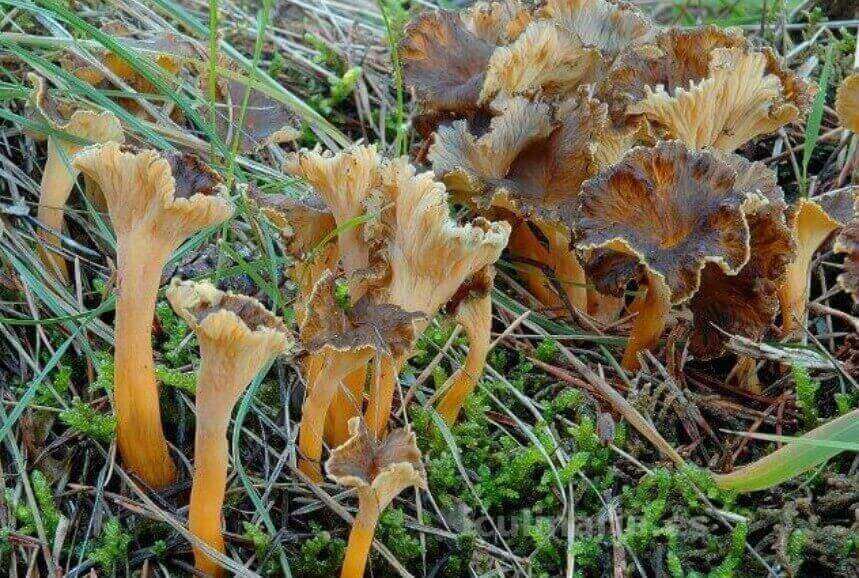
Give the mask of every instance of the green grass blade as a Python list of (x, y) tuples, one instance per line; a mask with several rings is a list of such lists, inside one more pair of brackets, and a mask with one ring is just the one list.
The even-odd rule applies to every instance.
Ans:
[(739, 492), (751, 492), (769, 488), (789, 480), (837, 455), (845, 450), (835, 447), (826, 447), (832, 444), (813, 443), (813, 439), (840, 444), (859, 444), (859, 410), (854, 410), (819, 427), (804, 435), (805, 443), (792, 443), (755, 462), (728, 474), (714, 476), (717, 485), (721, 488)]
[(831, 47), (827, 52), (819, 80), (818, 91), (812, 110), (808, 118), (806, 125), (802, 164), (802, 170), (803, 188), (807, 194), (808, 186), (808, 168), (819, 137), (829, 82), (833, 69), (833, 63), (834, 53)]

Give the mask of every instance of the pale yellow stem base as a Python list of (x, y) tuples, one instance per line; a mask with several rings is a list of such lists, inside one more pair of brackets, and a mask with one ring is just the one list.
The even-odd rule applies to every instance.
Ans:
[(335, 394), (328, 412), (325, 427), (325, 438), (330, 447), (340, 446), (351, 437), (348, 428), (348, 423), (351, 418), (359, 416), (361, 412), (364, 389), (368, 369), (364, 366), (346, 376)]
[(308, 384), (308, 389), (303, 406), (298, 442), (300, 454), (299, 468), (316, 483), (323, 481), (321, 463), (324, 429), (326, 417), (333, 399), (344, 377), (369, 360), (372, 353), (368, 351), (351, 352), (327, 351), (323, 365), (316, 374), (314, 381)]
[(443, 387), (444, 393), (436, 409), (448, 425), (454, 424), (468, 395), (473, 391), (483, 371), (491, 343), (491, 334), (492, 312), (491, 295), (487, 295), (474, 301), (463, 304), (457, 316), (464, 327), (469, 340), (469, 349), (464, 366), (460, 367), (447, 381)]

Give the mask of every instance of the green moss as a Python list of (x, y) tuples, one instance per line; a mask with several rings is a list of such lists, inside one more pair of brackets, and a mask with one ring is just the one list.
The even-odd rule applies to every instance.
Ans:
[(420, 541), (409, 532), (405, 525), (405, 513), (398, 508), (388, 508), (380, 516), (378, 528), (378, 536), (391, 551), (397, 559), (406, 564), (420, 558), (422, 550)]
[(163, 385), (177, 389), (185, 392), (192, 396), (196, 394), (197, 376), (195, 372), (186, 373), (159, 364), (155, 366), (155, 373), (156, 377)]
[(293, 574), (305, 578), (328, 578), (338, 575), (344, 556), (346, 544), (343, 540), (332, 537), (329, 532), (321, 530), (317, 525), (311, 525), (314, 536), (302, 542), (298, 555), (291, 563)]
[(108, 519), (102, 528), (96, 547), (89, 552), (88, 559), (100, 566), (109, 573), (117, 574), (117, 566), (124, 564), (128, 556), (128, 549), (133, 537), (123, 529), (118, 518), (113, 517)]
[(106, 392), (112, 392), (114, 387), (115, 372), (114, 359), (110, 353), (103, 351), (99, 351), (94, 354), (93, 359), (93, 364), (96, 374), (96, 379), (91, 383), (90, 388), (92, 392), (97, 393), (101, 391)]
[(171, 367), (177, 367), (188, 364), (193, 361), (192, 353), (194, 348), (188, 344), (181, 348), (183, 342), (187, 337), (190, 330), (187, 324), (173, 310), (167, 302), (160, 302), (156, 307), (156, 315), (160, 323), (162, 331), (166, 337), (161, 349), (164, 359)]
[(70, 408), (60, 413), (60, 421), (72, 429), (86, 436), (105, 443), (109, 443), (115, 438), (116, 424), (116, 416), (100, 413), (79, 399), (75, 397)]
[(535, 352), (535, 356), (542, 361), (548, 363), (555, 361), (560, 351), (558, 342), (551, 338), (547, 337), (542, 340), (538, 345)]
[(820, 383), (812, 379), (806, 368), (795, 363), (791, 368), (793, 378), (795, 383), (796, 399), (796, 404), (801, 410), (805, 425), (810, 428), (816, 426), (818, 418), (818, 404), (817, 397), (820, 387)]

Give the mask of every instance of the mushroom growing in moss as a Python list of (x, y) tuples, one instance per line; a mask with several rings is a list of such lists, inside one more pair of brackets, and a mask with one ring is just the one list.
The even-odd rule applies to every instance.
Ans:
[(220, 178), (195, 156), (179, 154), (161, 155), (153, 151), (128, 152), (114, 142), (85, 149), (74, 158), (73, 167), (93, 179), (105, 195), (110, 219), (117, 236), (117, 283), (115, 355), (115, 395), (118, 445), (125, 464), (152, 487), (162, 487), (174, 481), (175, 471), (162, 429), (158, 392), (153, 368), (152, 325), (162, 271), (168, 257), (192, 234), (228, 220), (233, 211)]
[(334, 451), (326, 463), (327, 475), (341, 485), (356, 488), (359, 502), (357, 513), (351, 529), (340, 578), (364, 578), (366, 565), (379, 517), (385, 508), (404, 490), (410, 487), (427, 488), (426, 477), (414, 434), (405, 428), (393, 431), (380, 443), (358, 417), (349, 421), (352, 438)]
[(27, 103), (28, 113), (35, 121), (45, 124), (51, 132), (46, 133), (48, 147), (46, 163), (43, 170), (37, 216), (40, 222), (48, 230), (40, 232), (40, 236), (50, 248), (40, 245), (39, 250), (43, 262), (67, 282), (69, 275), (65, 260), (55, 251), (60, 247), (59, 238), (54, 233), (63, 231), (65, 207), (79, 172), (72, 165), (71, 158), (89, 144), (113, 141), (121, 143), (124, 139), (123, 130), (118, 119), (110, 112), (97, 113), (83, 110), (76, 111), (66, 118), (61, 113), (61, 107), (49, 98), (44, 78), (32, 73), (27, 78), (34, 88)]
[[(225, 552), (221, 524), (221, 514), (225, 493), (228, 464), (227, 431), (233, 407), (254, 377), (273, 359), (286, 351), (293, 340), (282, 322), (254, 298), (222, 292), (209, 283), (181, 282), (175, 278), (167, 291), (167, 297), (174, 310), (186, 321), (197, 336), (200, 347), (201, 361), (196, 391), (196, 426), (194, 456), (195, 467), (189, 514), (189, 529), (194, 535), (219, 552)], [(196, 568), (208, 575), (223, 576), (224, 570), (201, 550), (194, 548)]]
[(321, 466), (322, 444), (325, 419), (340, 384), (347, 376), (366, 364), (374, 355), (400, 357), (410, 348), (415, 336), (415, 321), (423, 317), (422, 313), (406, 311), (396, 305), (375, 303), (366, 295), (354, 302), (339, 300), (335, 275), (329, 271), (322, 275), (309, 298), (301, 332), (311, 338), (305, 345), (310, 352), (319, 356), (321, 365), (313, 376), (313, 381), (307, 384), (307, 392), (303, 406), (298, 445), (301, 456), (300, 466), (305, 473), (316, 481), (321, 481)]
[[(622, 365), (628, 369), (638, 368), (638, 352), (656, 345), (668, 319), (671, 305), (688, 301), (699, 289), (702, 271), (707, 263), (714, 263), (728, 275), (736, 275), (749, 259), (749, 230), (746, 214), (753, 206), (766, 202), (758, 195), (750, 195), (736, 187), (736, 173), (728, 164), (711, 153), (690, 151), (681, 142), (671, 141), (649, 148), (635, 148), (617, 163), (585, 183), (581, 198), (582, 215), (577, 246), (581, 250), (609, 249), (634, 257), (643, 268), (646, 290), (635, 299), (632, 309), (637, 314)], [(624, 278), (624, 273), (618, 273), (607, 267), (602, 274)], [(618, 260), (616, 264), (628, 270), (628, 260)]]
[(854, 198), (859, 191), (859, 187), (845, 187), (814, 198), (802, 198), (790, 209), (788, 223), (796, 244), (796, 258), (789, 264), (786, 279), (779, 291), (782, 319), (782, 331), (787, 335), (804, 325), (809, 296), (811, 269), (813, 257), (822, 244), (835, 232), (848, 223), (853, 217)]
[(494, 279), (494, 268), (488, 267), (476, 274), (460, 288), (457, 295), (447, 306), (457, 320), (464, 328), (469, 341), (469, 348), (464, 364), (446, 382), (441, 388), (442, 396), (435, 409), (450, 426), (455, 422), (466, 398), (474, 389), (483, 371), (491, 343), (492, 307), (491, 293)]

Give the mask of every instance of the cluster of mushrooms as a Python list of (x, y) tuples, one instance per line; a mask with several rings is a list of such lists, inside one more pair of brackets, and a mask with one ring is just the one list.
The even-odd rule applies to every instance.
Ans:
[[(673, 311), (682, 303), (693, 320), (689, 350), (702, 360), (724, 355), (725, 333), (759, 339), (769, 330), (780, 310), (783, 331), (794, 331), (805, 315), (813, 253), (838, 230), (835, 249), (848, 255), (840, 282), (855, 298), (859, 293), (859, 224), (850, 187), (788, 205), (771, 169), (735, 154), (745, 143), (800, 119), (814, 97), (814, 88), (781, 66), (772, 52), (734, 32), (711, 27), (661, 29), (631, 5), (604, 0), (550, 0), (538, 10), (516, 0), (478, 3), (465, 12), (426, 11), (408, 26), (400, 51), (406, 78), (421, 108), (414, 125), (429, 143), (417, 156), (434, 170), (420, 174), (407, 160), (385, 158), (372, 146), (357, 145), (336, 153), (305, 150), (291, 156), (283, 169), (310, 186), (302, 196), (252, 194), (252, 200), (282, 233), (284, 249), (294, 260), (296, 339), (281, 319), (251, 297), (224, 292), (209, 283), (173, 280), (165, 292), (169, 303), (197, 334), (201, 355), (196, 400), (195, 468), (189, 515), (189, 530), (214, 551), (224, 553), (221, 520), (228, 464), (226, 434), (233, 407), (252, 379), (281, 354), (300, 354), (306, 389), (298, 441), (300, 470), (313, 482), (322, 482), (324, 446), (332, 448), (324, 465), (329, 478), (357, 490), (359, 504), (341, 576), (362, 577), (380, 512), (406, 487), (425, 487), (425, 476), (413, 433), (405, 429), (387, 431), (400, 371), (414, 351), (417, 337), (436, 315), (449, 315), (464, 327), (470, 346), (465, 362), (436, 394), (436, 410), (452, 424), (483, 369), (491, 344), (493, 266), (506, 246), (531, 292), (551, 312), (569, 311), (585, 322), (610, 326), (626, 311), (635, 314), (623, 366), (635, 370), (641, 352), (655, 347)], [(67, 280), (67, 264), (56, 250), (66, 202), (79, 174), (86, 178), (85, 192), (96, 206), (106, 208), (117, 239), (117, 284), (114, 392), (118, 446), (124, 464), (154, 489), (174, 483), (178, 475), (162, 427), (150, 335), (164, 267), (173, 252), (194, 234), (229, 221), (234, 211), (229, 192), (218, 175), (195, 156), (125, 147), (122, 126), (113, 114), (66, 110), (47, 97), (43, 80), (32, 74), (31, 113), (51, 129), (39, 209), (46, 266)], [(854, 75), (839, 92), (838, 111), (847, 130), (859, 131), (859, 81)], [(220, 576), (223, 567), (204, 550), (194, 548), (198, 570)], [(256, 118), (254, 135), (283, 140), (290, 131)], [(449, 215), (450, 200), (470, 206), (479, 215), (463, 225)]]
[[(608, 0), (549, 0), (538, 9), (517, 0), (480, 2), (464, 12), (426, 12), (409, 26), (401, 51), (406, 82), (412, 87), (421, 110), (415, 124), (430, 144), (420, 152), (457, 200), (485, 215), (512, 223), (509, 250), (531, 292), (548, 311), (569, 311), (593, 327), (615, 325), (624, 312), (635, 314), (622, 365), (630, 371), (640, 367), (640, 354), (656, 346), (673, 311), (692, 317), (689, 350), (698, 360), (724, 356), (727, 334), (760, 340), (781, 312), (781, 330), (786, 336), (801, 328), (808, 304), (810, 267), (816, 249), (853, 217), (854, 186), (788, 205), (772, 169), (736, 154), (745, 144), (801, 119), (815, 98), (816, 88), (782, 66), (772, 49), (757, 46), (738, 31), (706, 26), (692, 28), (660, 27), (630, 4)], [(631, 286), (638, 287), (630, 304), (625, 298)]]

